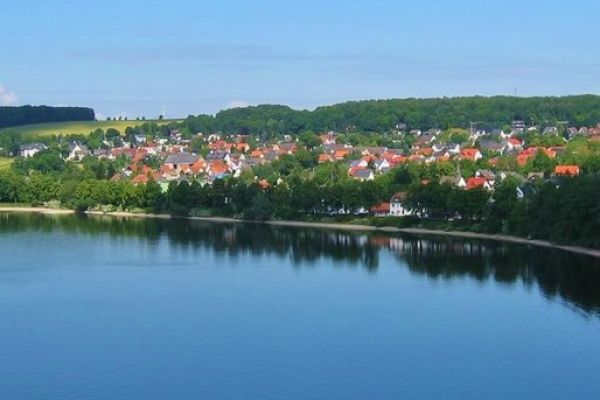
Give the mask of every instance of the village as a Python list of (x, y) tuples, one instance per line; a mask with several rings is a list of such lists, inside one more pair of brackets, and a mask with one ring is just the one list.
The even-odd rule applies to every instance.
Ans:
[[(440, 182), (467, 190), (481, 188), (492, 192), (496, 184), (509, 176), (517, 177), (523, 184), (518, 189), (519, 198), (526, 195), (528, 181), (539, 179), (551, 179), (555, 176), (576, 176), (580, 174), (580, 164), (566, 161), (563, 156), (568, 142), (576, 139), (600, 143), (600, 124), (594, 127), (568, 127), (560, 137), (558, 127), (527, 127), (523, 121), (513, 121), (509, 132), (499, 129), (469, 129), (467, 140), (462, 143), (444, 140), (443, 130), (437, 129), (404, 131), (405, 126), (400, 126), (395, 136), (413, 138), (409, 149), (403, 141), (403, 148), (354, 146), (340, 139), (345, 136), (332, 131), (317, 135), (319, 144), (309, 148), (297, 138), (287, 134), (280, 140), (259, 143), (252, 135), (233, 134), (229, 135), (197, 133), (193, 138), (184, 138), (179, 129), (169, 129), (168, 137), (160, 138), (136, 134), (128, 141), (103, 140), (100, 147), (92, 149), (80, 141), (70, 141), (65, 160), (79, 162), (91, 157), (100, 160), (125, 160), (126, 165), (112, 176), (111, 181), (129, 181), (135, 185), (143, 185), (154, 179), (165, 192), (171, 182), (186, 181), (197, 181), (204, 185), (229, 177), (239, 178), (243, 172), (250, 173), (255, 168), (308, 149), (319, 164), (340, 163), (346, 166), (348, 176), (359, 181), (371, 181), (399, 166), (411, 164), (450, 164), (458, 166), (451, 175), (441, 176)], [(403, 193), (397, 193), (391, 199), (372, 208), (371, 213), (378, 216), (404, 216), (412, 213), (402, 206)], [(45, 143), (35, 142), (19, 146), (18, 156), (27, 158), (49, 149)], [(536, 170), (535, 167), (527, 168), (527, 174), (518, 171), (531, 163), (540, 152), (553, 163), (553, 169), (549, 171)], [(554, 146), (542, 146), (529, 143), (525, 140), (528, 132), (535, 132), (538, 137), (553, 137)], [(476, 167), (471, 175), (464, 176), (459, 165), (467, 161)], [(281, 176), (275, 183), (255, 176), (257, 182), (263, 189), (282, 181)], [(190, 143), (202, 143), (201, 152), (194, 151)]]

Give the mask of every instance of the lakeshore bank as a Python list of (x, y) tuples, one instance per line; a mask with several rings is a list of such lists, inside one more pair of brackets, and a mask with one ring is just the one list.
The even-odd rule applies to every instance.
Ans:
[[(600, 249), (595, 249), (576, 246), (562, 245), (543, 240), (531, 239), (508, 235), (479, 233), (462, 231), (449, 231), (420, 228), (379, 227), (367, 225), (340, 223), (334, 223), (299, 221), (275, 220), (262, 221), (246, 220), (224, 217), (177, 217), (166, 214), (158, 214), (123, 212), (86, 211), (85, 215), (96, 216), (103, 216), (127, 218), (177, 219), (193, 220), (217, 223), (251, 223), (285, 227), (309, 228), (366, 232), (405, 233), (415, 235), (452, 237), (469, 239), (488, 240), (556, 249), (569, 252), (600, 258)], [(37, 213), (49, 215), (64, 215), (75, 214), (75, 210), (51, 209), (40, 207), (0, 206), (0, 213), (6, 212), (27, 213)]]

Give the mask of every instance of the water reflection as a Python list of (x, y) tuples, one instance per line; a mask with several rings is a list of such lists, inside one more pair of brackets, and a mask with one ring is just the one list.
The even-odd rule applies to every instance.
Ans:
[(312, 229), (278, 228), (257, 224), (225, 224), (178, 220), (119, 219), (110, 217), (54, 216), (31, 214), (0, 214), (0, 233), (41, 232), (62, 231), (71, 234), (96, 235), (109, 235), (113, 237), (131, 237), (151, 243), (166, 239), (172, 247), (204, 249), (233, 256), (244, 254), (267, 254), (289, 259), (297, 267), (313, 266), (322, 257), (345, 265), (365, 268), (372, 273), (376, 273), (382, 251), (388, 251), (397, 258), (399, 266), (406, 266), (412, 274), (437, 280), (472, 279), (482, 282), (491, 280), (508, 285), (518, 283), (539, 288), (550, 299), (556, 299), (585, 314), (600, 316), (600, 262), (594, 258), (534, 247), (447, 238), (424, 238), (408, 235), (392, 235), (353, 233)]

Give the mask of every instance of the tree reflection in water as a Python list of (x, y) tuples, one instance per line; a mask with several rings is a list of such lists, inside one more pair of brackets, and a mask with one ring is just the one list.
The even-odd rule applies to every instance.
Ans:
[(234, 257), (245, 254), (275, 256), (288, 259), (297, 267), (318, 265), (315, 261), (325, 257), (341, 266), (363, 267), (376, 274), (382, 250), (393, 253), (400, 266), (406, 266), (412, 274), (442, 280), (466, 278), (484, 282), (491, 280), (503, 284), (522, 283), (529, 286), (537, 285), (548, 298), (558, 300), (587, 315), (600, 316), (600, 262), (593, 258), (550, 249), (485, 241), (463, 240), (452, 238), (427, 238), (408, 235), (369, 234), (315, 229), (282, 228), (259, 224), (226, 224), (184, 220), (124, 219), (109, 217), (59, 216), (32, 214), (0, 214), (0, 233), (14, 233), (31, 231), (42, 232), (62, 231), (71, 234), (94, 235), (109, 235), (113, 237), (131, 237), (151, 243), (167, 240), (173, 247), (213, 251)]

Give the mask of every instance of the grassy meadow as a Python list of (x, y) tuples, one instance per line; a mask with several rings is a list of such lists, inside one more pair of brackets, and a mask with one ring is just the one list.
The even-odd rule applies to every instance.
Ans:
[[(45, 123), (19, 126), (7, 128), (0, 130), (0, 134), (4, 131), (14, 131), (22, 133), (26, 139), (34, 139), (49, 136), (63, 134), (61, 135), (80, 134), (87, 135), (94, 130), (98, 128), (106, 129), (110, 128), (114, 128), (123, 133), (127, 127), (131, 127), (141, 125), (146, 122), (155, 122), (159, 124), (166, 124), (176, 120), (149, 120), (143, 121), (133, 120), (121, 121), (83, 121), (63, 122)], [(2, 165), (0, 160), (0, 166)]]
[(5, 170), (9, 168), (13, 161), (13, 159), (9, 158), (0, 157), (0, 171)]

